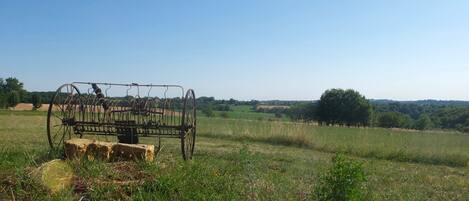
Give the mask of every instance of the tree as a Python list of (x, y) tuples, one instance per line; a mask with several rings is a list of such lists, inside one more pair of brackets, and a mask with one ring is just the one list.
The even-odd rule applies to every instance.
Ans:
[[(299, 103), (292, 106), (286, 111), (286, 115), (292, 119), (293, 120), (301, 120), (310, 121), (315, 119), (316, 113), (316, 105), (312, 102), (308, 102), (310, 103)], [(281, 112), (275, 112), (274, 114), (280, 113), (281, 115)]]
[(224, 107), (223, 111), (230, 111), (231, 109), (229, 105), (224, 105)]
[(31, 101), (33, 106), (33, 110), (40, 108), (41, 106), (42, 105), (40, 96), (36, 94), (33, 94), (31, 97)]
[(1, 92), (0, 93), (0, 108), (5, 108), (7, 105), (7, 98), (5, 94)]
[(2, 78), (0, 78), (0, 108), (5, 108), (7, 105), (7, 100), (4, 89), (4, 82)]
[(360, 125), (364, 126), (369, 125), (371, 117), (372, 112), (372, 108), (368, 100), (358, 92), (350, 89), (349, 90), (337, 89), (332, 89), (324, 92), (321, 97), (318, 103), (317, 113), (318, 119), (321, 124), (325, 123), (329, 125), (333, 124), (337, 124), (351, 126), (351, 125), (360, 126)]
[(381, 114), (378, 119), (378, 125), (379, 127), (390, 128), (402, 128), (409, 127), (410, 121), (410, 117), (401, 113), (395, 112), (388, 112)]
[(19, 80), (11, 77), (4, 80), (0, 78), (0, 107), (4, 108), (5, 107), (13, 107), (17, 105), (24, 97), (26, 93), (26, 92), (23, 88), (23, 83), (19, 82)]
[(211, 106), (207, 106), (203, 108), (202, 109), (202, 113), (206, 115), (208, 117), (213, 117), (214, 115), (213, 111)]
[(281, 112), (275, 112), (274, 114), (276, 118), (282, 118), (282, 116), (283, 116)]
[(419, 130), (427, 130), (433, 127), (433, 123), (429, 116), (426, 114), (422, 114), (416, 122), (415, 124), (415, 128)]
[(20, 81), (16, 78), (14, 78), (10, 77), (6, 79), (3, 86), (6, 91), (18, 91), (23, 90), (23, 83), (19, 82)]
[(20, 101), (20, 96), (18, 92), (16, 91), (12, 91), (8, 93), (7, 98), (7, 106), (10, 107), (15, 107)]
[(5, 86), (4, 88), (5, 84), (4, 81), (1, 77), (0, 80), (0, 95), (4, 93), (5, 91)]
[(235, 105), (237, 102), (235, 99), (231, 98), (228, 100), (228, 104), (233, 105)]
[(6, 79), (3, 86), (4, 90), (4, 91), (9, 92), (15, 91), (17, 92), (20, 99), (21, 100), (24, 96), (26, 92), (23, 88), (23, 83), (19, 82), (20, 81), (16, 78), (10, 77)]

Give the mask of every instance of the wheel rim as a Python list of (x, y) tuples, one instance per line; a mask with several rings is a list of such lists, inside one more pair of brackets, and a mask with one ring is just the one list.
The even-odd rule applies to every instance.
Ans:
[(55, 151), (59, 151), (63, 146), (65, 140), (71, 139), (73, 131), (73, 127), (66, 124), (67, 121), (75, 117), (75, 112), (78, 98), (80, 94), (77, 88), (70, 84), (65, 84), (60, 87), (56, 92), (50, 103), (48, 111), (47, 122), (47, 132), (49, 143), (51, 150)]
[(195, 145), (196, 127), (196, 110), (195, 95), (193, 90), (189, 90), (186, 94), (183, 110), (183, 115), (182, 120), (183, 124), (183, 128), (181, 140), (183, 157), (185, 160), (189, 160), (193, 158), (192, 157), (194, 150)]

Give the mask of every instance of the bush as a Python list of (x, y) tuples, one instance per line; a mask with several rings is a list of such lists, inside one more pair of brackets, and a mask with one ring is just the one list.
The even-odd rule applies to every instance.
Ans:
[(369, 125), (371, 118), (372, 112), (372, 108), (370, 102), (362, 95), (358, 92), (351, 89), (346, 90), (340, 89), (331, 89), (325, 91), (318, 102), (317, 111), (317, 117), (319, 122), (323, 122), (328, 125), (336, 124), (340, 125), (355, 126), (365, 126)]
[(223, 118), (228, 118), (228, 113), (227, 112), (223, 112), (219, 114), (221, 115), (220, 116)]
[(4, 108), (7, 107), (7, 100), (6, 96), (2, 93), (0, 93), (0, 108)]
[(296, 104), (285, 110), (287, 116), (293, 120), (298, 121), (296, 120), (300, 120), (311, 121), (315, 119), (317, 114), (316, 113), (316, 104), (312, 102), (307, 102), (309, 103), (300, 103)]
[(10, 91), (12, 92), (8, 93), (7, 100), (8, 107), (15, 107), (20, 101), (20, 97), (19, 93), (15, 91)]
[(433, 123), (429, 116), (425, 114), (422, 114), (419, 118), (415, 124), (415, 128), (419, 130), (427, 130), (432, 128), (433, 127)]
[(343, 155), (339, 154), (332, 158), (333, 166), (326, 173), (320, 176), (318, 186), (316, 186), (315, 193), (316, 199), (320, 201), (348, 201), (350, 200), (354, 201), (359, 200), (364, 200), (364, 187), (363, 183), (367, 180), (361, 163), (345, 158)]
[(277, 118), (282, 118), (283, 115), (281, 114), (283, 113), (277, 112), (275, 114), (276, 119)]
[(403, 114), (398, 112), (388, 112), (381, 114), (378, 118), (378, 125), (379, 127), (390, 128), (404, 128), (409, 127), (410, 121), (411, 121), (409, 116)]
[(213, 111), (211, 107), (207, 106), (207, 107), (202, 108), (202, 112), (205, 116), (209, 117), (213, 117), (214, 115)]
[(229, 105), (223, 104), (220, 104), (212, 106), (214, 107), (213, 109), (217, 111), (230, 111), (231, 109)]
[(41, 107), (41, 105), (42, 105), (40, 96), (36, 95), (38, 94), (33, 94), (31, 98), (31, 101), (33, 106), (33, 110), (35, 110)]

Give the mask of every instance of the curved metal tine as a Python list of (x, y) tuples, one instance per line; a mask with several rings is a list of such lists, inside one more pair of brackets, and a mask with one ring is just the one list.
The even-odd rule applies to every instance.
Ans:
[(164, 122), (165, 120), (165, 111), (168, 107), (167, 92), (169, 89), (169, 88), (167, 85), (164, 93), (164, 98), (162, 111), (163, 115), (162, 116)]
[(72, 94), (72, 89), (71, 91), (72, 86), (71, 85), (67, 85), (66, 89), (67, 87), (67, 94), (70, 95)]
[(108, 90), (111, 89), (112, 85), (111, 86), (109, 83), (108, 88), (106, 88), (105, 92), (105, 96), (108, 97)]
[(167, 92), (169, 89), (169, 88), (167, 85), (164, 93), (164, 97), (166, 100), (167, 96)]
[(129, 96), (129, 91), (131, 90), (132, 86), (133, 85), (129, 85), (129, 87), (126, 91), (126, 97)]
[(150, 84), (151, 85), (147, 94), (148, 99), (150, 97), (150, 93), (153, 87), (153, 86), (154, 85)]
[(76, 94), (73, 93), (77, 91), (74, 90), (74, 86), (71, 84), (69, 85), (70, 89), (70, 93), (72, 96)]
[(140, 96), (139, 85), (136, 85), (137, 89), (137, 96), (135, 97), (140, 98)]

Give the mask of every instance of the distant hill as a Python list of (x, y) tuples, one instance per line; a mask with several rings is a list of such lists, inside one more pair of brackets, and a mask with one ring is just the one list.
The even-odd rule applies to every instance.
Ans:
[[(430, 99), (426, 100), (406, 101), (399, 101), (387, 99), (370, 99), (370, 102), (375, 105), (380, 105), (393, 103), (406, 104), (412, 104), (422, 106), (426, 106), (424, 105), (431, 106), (469, 106), (469, 101), (451, 100), (436, 100)], [(259, 101), (260, 104), (267, 105), (287, 105), (285, 106), (292, 105), (298, 103), (302, 103), (311, 102), (311, 101), (297, 100), (262, 100), (264, 101)], [(319, 100), (311, 100), (313, 101), (312, 102), (316, 102)]]
[(406, 101), (399, 101), (384, 99), (372, 99), (369, 101), (373, 104), (378, 104), (376, 105), (383, 104), (395, 103), (406, 104), (424, 105), (443, 106), (469, 106), (469, 101), (449, 100), (434, 100), (430, 99), (426, 100)]

